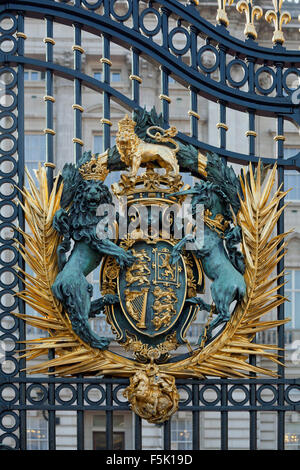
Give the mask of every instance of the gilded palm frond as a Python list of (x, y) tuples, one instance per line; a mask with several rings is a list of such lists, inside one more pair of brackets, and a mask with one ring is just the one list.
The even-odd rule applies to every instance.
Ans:
[[(16, 313), (15, 315), (24, 320), (31, 326), (48, 331), (50, 337), (43, 337), (26, 341), (26, 348), (22, 355), (29, 360), (40, 358), (48, 353), (49, 349), (55, 349), (55, 358), (50, 360), (43, 360), (37, 364), (29, 366), (27, 370), (32, 373), (57, 373), (64, 375), (88, 372), (98, 372), (109, 367), (122, 368), (122, 363), (113, 360), (114, 355), (108, 351), (104, 352), (92, 348), (81, 340), (73, 331), (67, 314), (58, 300), (54, 297), (51, 288), (58, 272), (57, 256), (56, 252), (61, 238), (52, 225), (54, 214), (59, 209), (63, 185), (58, 186), (58, 178), (56, 178), (53, 188), (49, 195), (46, 171), (41, 165), (36, 172), (37, 185), (27, 171), (29, 187), (22, 190), (23, 202), (22, 206), (28, 228), (27, 232), (20, 230), (24, 240), (23, 244), (19, 243), (18, 248), (26, 264), (30, 267), (34, 274), (34, 276), (20, 269), (25, 287), (23, 291), (16, 294), (29, 306), (34, 309), (37, 315), (22, 314)], [(135, 368), (129, 360), (128, 369)], [(49, 372), (49, 368), (54, 368), (55, 372)]]
[(168, 366), (168, 372), (180, 376), (197, 376), (246, 377), (249, 372), (253, 372), (275, 376), (274, 372), (260, 367), (251, 365), (248, 361), (249, 355), (262, 356), (278, 364), (278, 348), (274, 345), (252, 343), (256, 333), (279, 326), (289, 320), (261, 320), (266, 314), (284, 302), (285, 298), (277, 293), (279, 287), (277, 283), (284, 273), (274, 274), (276, 268), (285, 251), (286, 245), (284, 241), (285, 234), (273, 235), (278, 220), (285, 206), (280, 207), (280, 201), (287, 194), (279, 189), (273, 193), (276, 180), (276, 165), (267, 177), (263, 188), (262, 182), (261, 167), (259, 163), (255, 176), (250, 163), (248, 178), (245, 171), (240, 179), (242, 194), (240, 198), (241, 206), (238, 215), (237, 220), (242, 229), (243, 236), (242, 247), (246, 262), (245, 278), (247, 286), (247, 293), (243, 301), (235, 310), (223, 333), (203, 349), (193, 354), (192, 358)]

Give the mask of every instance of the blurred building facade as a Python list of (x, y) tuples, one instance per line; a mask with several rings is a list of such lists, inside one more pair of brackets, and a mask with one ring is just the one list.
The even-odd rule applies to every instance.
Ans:
[[(300, 367), (300, 311), (300, 173), (288, 172), (285, 182), (287, 188), (292, 188), (287, 197), (289, 204), (285, 216), (285, 231), (294, 228), (294, 232), (289, 236), (289, 248), (286, 258), (287, 281), (286, 293), (290, 301), (285, 308), (291, 320), (286, 326), (286, 376), (299, 377)], [(46, 143), (44, 130), (46, 126), (45, 109), (45, 73), (34, 70), (25, 70), (25, 158), (27, 167), (32, 170), (44, 160)], [(60, 171), (65, 163), (74, 161), (73, 145), (74, 129), (74, 90), (72, 82), (54, 75), (54, 128), (56, 132), (54, 140), (56, 169)], [(84, 87), (82, 97), (82, 115), (84, 149), (100, 154), (103, 150), (103, 127), (101, 120), (103, 113), (101, 94)], [(170, 109), (170, 123), (186, 134), (190, 133), (190, 121), (188, 113), (190, 108), (188, 91), (170, 75), (169, 83)], [(131, 95), (131, 52), (115, 44), (111, 44), (111, 85), (125, 94)], [(151, 63), (141, 58), (141, 105), (150, 110), (154, 105), (157, 110), (161, 110), (160, 89), (161, 71)], [(98, 80), (103, 80), (101, 39), (83, 32), (82, 41), (82, 71)], [(199, 97), (199, 140), (215, 145), (217, 133), (216, 125), (219, 119), (217, 104)], [(25, 19), (25, 54), (41, 60), (45, 53), (45, 26), (42, 20)], [(105, 418), (102, 412), (85, 412), (85, 449), (105, 449)], [(247, 449), (249, 445), (249, 417), (247, 412), (231, 412), (229, 416), (229, 449)], [(201, 449), (218, 449), (220, 445), (220, 412), (202, 412), (200, 420)], [(116, 449), (132, 449), (134, 444), (134, 417), (131, 412), (117, 412), (114, 418), (114, 441)], [(55, 38), (54, 61), (59, 64), (73, 64), (73, 32), (71, 27), (55, 24), (53, 37)], [(228, 109), (227, 147), (236, 152), (248, 145), (247, 138), (248, 120), (240, 118), (242, 114)], [(172, 420), (171, 437), (172, 449), (187, 450), (192, 448), (192, 423), (189, 415), (180, 411)], [(47, 414), (39, 411), (28, 413), (28, 449), (47, 449)], [(74, 412), (57, 412), (57, 449), (76, 449), (76, 417)], [(268, 118), (258, 118), (257, 124), (256, 155), (274, 157), (276, 129)], [(260, 412), (258, 418), (258, 449), (276, 449), (276, 416), (271, 412)], [(292, 49), (299, 48), (299, 24), (297, 20), (300, 9), (300, 1), (285, 1), (285, 8), (289, 10), (293, 18), (291, 23), (285, 27), (286, 47)], [(286, 414), (286, 449), (300, 449), (300, 413)], [(156, 450), (163, 448), (161, 427), (144, 423), (143, 434), (143, 448)], [(291, 124), (286, 127), (285, 157), (293, 156), (300, 151), (299, 130)], [(230, 20), (229, 30), (236, 37), (243, 39), (244, 20), (233, 6), (227, 9)], [(113, 145), (118, 127), (117, 123), (127, 111), (120, 105), (112, 100), (111, 105), (111, 145)], [(257, 25), (259, 43), (270, 48), (272, 33), (270, 25), (262, 19)], [(200, 13), (206, 19), (215, 24), (216, 2), (201, 2)], [(206, 319), (205, 316), (197, 318), (190, 329), (189, 340), (192, 345), (196, 342)], [(276, 345), (276, 330), (271, 330), (260, 334), (258, 341)], [(104, 318), (93, 320), (94, 330), (100, 331), (108, 328)], [(94, 296), (99, 297), (99, 271), (93, 274)], [(41, 332), (32, 327), (27, 327), (27, 338), (40, 336)], [(270, 87), (270, 75), (261, 76), (261, 87)], [(107, 185), (118, 180), (120, 174), (111, 174), (107, 179)], [(205, 58), (207, 67), (213, 64), (214, 58), (209, 52)], [(242, 77), (243, 70), (238, 67), (233, 71), (237, 80)], [(265, 13), (270, 6), (267, 1), (259, 1)], [(192, 184), (192, 178), (184, 174), (185, 182)], [(118, 2), (121, 9), (126, 7), (126, 2)], [(214, 401), (213, 391), (206, 399)], [(296, 81), (300, 79), (296, 75), (290, 79)], [(236, 172), (240, 172), (240, 167), (235, 165)], [(209, 288), (206, 295), (209, 299)], [(272, 398), (265, 396), (266, 401)], [(237, 400), (244, 398), (237, 396)]]

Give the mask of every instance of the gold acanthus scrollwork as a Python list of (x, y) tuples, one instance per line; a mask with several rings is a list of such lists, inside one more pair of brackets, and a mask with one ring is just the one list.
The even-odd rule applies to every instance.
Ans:
[(258, 21), (263, 15), (263, 11), (261, 7), (259, 6), (253, 6), (253, 1), (251, 0), (241, 0), (237, 3), (236, 7), (237, 11), (241, 13), (245, 12), (246, 18), (246, 23), (244, 31), (244, 35), (247, 37), (250, 37), (254, 39), (257, 39), (257, 33), (256, 29), (254, 25), (254, 21), (255, 17)]
[(115, 294), (116, 292), (117, 284), (117, 280), (119, 273), (120, 268), (116, 261), (114, 257), (108, 257), (102, 269), (103, 270), (102, 275), (102, 280), (101, 289), (102, 295), (109, 294)]
[(152, 346), (142, 342), (143, 341), (138, 340), (137, 336), (126, 332), (126, 341), (122, 344), (125, 349), (132, 351), (139, 360), (156, 360), (164, 356), (164, 360), (167, 360), (170, 355), (169, 351), (177, 349), (178, 345), (179, 345), (176, 336), (176, 332), (168, 335), (163, 342), (155, 346)]
[(270, 23), (274, 23), (275, 30), (273, 34), (272, 42), (275, 44), (283, 44), (285, 41), (284, 35), (282, 29), (283, 24), (287, 24), (291, 21), (291, 17), (290, 13), (286, 11), (282, 12), (281, 11), (283, 0), (273, 0), (274, 10), (269, 10), (265, 13), (265, 17), (266, 21)]
[[(187, 276), (187, 296), (188, 298), (197, 296), (197, 282), (195, 278), (193, 270), (193, 262), (191, 258), (189, 253), (183, 255), (184, 260), (186, 268)], [(198, 282), (201, 286), (202, 283), (203, 275), (201, 268), (198, 273), (200, 278)]]

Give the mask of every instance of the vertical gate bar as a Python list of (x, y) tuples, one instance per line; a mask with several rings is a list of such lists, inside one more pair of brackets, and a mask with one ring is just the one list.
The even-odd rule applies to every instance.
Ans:
[[(253, 410), (252, 410), (248, 413), (250, 414), (249, 419), (249, 427), (250, 425), (249, 433), (250, 431), (249, 448), (251, 450), (257, 450), (257, 411)], [(256, 406), (256, 387), (255, 382), (254, 384), (250, 384), (250, 406)], [(256, 358), (252, 355), (249, 360), (250, 364), (255, 366), (256, 364)], [(254, 377), (256, 375), (251, 373), (250, 375)]]
[[(246, 134), (249, 140), (249, 151), (248, 149), (249, 156), (255, 155), (256, 136), (256, 132), (255, 119), (256, 117), (254, 109), (248, 109), (249, 128)], [(257, 450), (257, 413), (254, 409), (249, 412), (249, 450)], [(254, 69), (255, 61), (254, 57), (247, 57), (248, 69), (248, 93), (252, 94), (255, 93)], [(250, 394), (249, 405), (255, 407), (256, 405), (256, 387), (255, 383), (249, 385), (249, 390)], [(252, 366), (256, 366), (256, 355), (249, 355), (249, 362)], [(251, 371), (250, 376), (254, 378), (256, 377), (256, 373), (252, 372)], [(252, 341), (255, 342), (255, 339)]]
[(219, 44), (219, 53), (220, 63), (219, 67), (220, 73), (220, 80), (221, 84), (225, 86), (226, 84), (226, 56), (227, 48), (221, 44)]
[[(249, 129), (247, 133), (246, 131), (246, 135), (249, 139), (249, 154), (250, 156), (255, 155), (255, 140), (256, 136), (255, 125), (255, 110), (251, 109), (248, 109), (249, 121)], [(251, 57), (247, 57), (248, 69), (248, 93), (253, 94), (255, 93), (255, 83), (254, 78), (255, 74), (254, 67), (255, 59)]]
[[(82, 149), (83, 145), (82, 136), (82, 100), (81, 81), (75, 77), (74, 82), (74, 102), (73, 107), (75, 115), (74, 118), (74, 135), (73, 142), (75, 146), (75, 161), (78, 162), (82, 155)], [(73, 47), (74, 57), (74, 70), (81, 72), (81, 56), (84, 51), (81, 45), (81, 29), (80, 24), (74, 23), (74, 43)]]
[(110, 381), (110, 382), (106, 384), (106, 449), (109, 450), (113, 450), (113, 418), (112, 403), (113, 405), (112, 394), (113, 390), (112, 381)]
[[(251, 410), (249, 413), (249, 434), (250, 432), (249, 441), (249, 450), (257, 450), (257, 411)], [(250, 406), (255, 407), (256, 405), (256, 384), (251, 382), (249, 386), (250, 394), (250, 398), (249, 402)], [(256, 366), (256, 355), (249, 355), (249, 362), (252, 366)], [(250, 372), (250, 377), (254, 378), (258, 375), (254, 372)], [(253, 338), (253, 343), (255, 343), (257, 339)]]
[[(284, 377), (284, 345), (285, 341), (284, 334), (284, 324), (278, 326), (277, 331), (278, 335), (279, 359), (283, 365), (279, 364), (277, 371), (279, 377)], [(285, 418), (285, 413), (283, 410), (279, 410), (277, 416), (277, 450), (284, 450)], [(275, 138), (277, 142), (277, 158), (283, 158), (284, 154), (284, 119), (282, 116), (278, 116), (277, 121), (277, 135)], [(284, 296), (284, 285), (280, 285), (284, 283), (284, 275), (281, 274), (284, 269), (285, 261), (283, 256), (277, 266), (277, 275), (282, 275), (278, 278), (277, 285), (280, 286), (277, 293), (281, 296)], [(281, 187), (281, 191), (284, 191), (284, 166), (279, 166), (277, 174), (278, 176), (278, 187)], [(278, 406), (282, 407), (284, 404), (284, 384), (278, 384)], [(277, 225), (277, 233), (284, 233), (284, 211), (280, 216)], [(284, 302), (277, 309), (277, 319), (282, 321), (285, 317)], [(284, 205), (284, 198), (282, 198), (279, 204), (279, 211)], [(281, 242), (280, 246), (282, 246)]]
[(171, 100), (170, 101), (169, 94), (169, 71), (164, 67), (162, 66), (160, 67), (161, 71), (161, 91), (160, 98), (162, 102), (162, 114), (163, 118), (164, 126), (167, 127), (169, 122), (169, 104)]
[[(192, 417), (193, 421), (192, 426), (193, 431), (192, 438), (192, 446), (193, 450), (199, 450), (200, 448), (200, 411), (196, 409), (194, 409), (192, 413)], [(193, 384), (192, 387), (193, 401), (193, 405), (195, 408), (199, 407), (199, 385), (197, 384)]]
[[(110, 146), (110, 128), (112, 124), (110, 120), (110, 94), (104, 91), (103, 94), (103, 117), (102, 121), (103, 125), (103, 151), (106, 151)], [(110, 36), (103, 34), (103, 56), (101, 60), (103, 65), (103, 71), (104, 83), (110, 85), (110, 69), (111, 65), (110, 56)]]
[[(223, 410), (222, 412), (221, 410), (221, 450), (228, 450), (228, 411)], [(227, 384), (222, 382), (221, 387), (221, 406), (223, 407), (227, 407)]]
[(246, 133), (246, 135), (249, 139), (249, 155), (251, 156), (255, 155), (255, 141), (256, 137), (255, 124), (255, 113), (251, 110), (248, 111), (249, 117), (249, 129)]
[(141, 450), (142, 448), (142, 418), (135, 414), (135, 450)]
[[(139, 61), (140, 53), (138, 49), (134, 47), (131, 48), (132, 54), (132, 67), (131, 71), (132, 75), (132, 98), (134, 101), (136, 106), (138, 107), (140, 102), (140, 90), (141, 78), (139, 75)], [(132, 12), (133, 30), (137, 32), (139, 31), (139, 0), (133, 0), (132, 5)]]
[(171, 417), (168, 421), (164, 422), (163, 429), (163, 449), (166, 450), (170, 450), (171, 448)]
[[(223, 100), (219, 100), (219, 123), (216, 125), (219, 130), (219, 137), (220, 143), (219, 141), (220, 148), (226, 148), (226, 133), (227, 129), (226, 120), (226, 104)], [(225, 86), (226, 84), (226, 47), (220, 44), (219, 47), (219, 51), (220, 63), (219, 67), (220, 73), (220, 83)]]
[(255, 92), (254, 68), (255, 60), (253, 57), (247, 57), (246, 62), (247, 60), (248, 66), (248, 92), (252, 94), (253, 93)]
[[(54, 101), (53, 92), (53, 72), (47, 68), (45, 80), (46, 92), (44, 99), (46, 103), (46, 127), (45, 131), (46, 137), (46, 154), (47, 176), (49, 190), (52, 191), (53, 181), (54, 159), (54, 136), (55, 132), (53, 128), (53, 105)], [(44, 39), (46, 46), (46, 59), (47, 63), (53, 63), (53, 47), (55, 42), (53, 38), (53, 21), (52, 17), (46, 17), (46, 36)], [(48, 450), (56, 450), (56, 414), (55, 410), (48, 410)], [(55, 383), (49, 383), (48, 388), (48, 398), (50, 406), (55, 404)], [(48, 355), (49, 360), (54, 359), (55, 355), (54, 350), (49, 350)], [(49, 372), (54, 372), (54, 368), (49, 368)]]
[[(191, 133), (192, 137), (198, 139), (198, 99), (197, 90), (190, 86), (190, 95), (191, 109), (192, 113), (190, 113), (190, 121)], [(190, 58), (191, 68), (197, 70), (197, 35), (198, 31), (196, 27), (191, 26), (190, 29), (191, 46), (190, 47)]]
[[(169, 71), (165, 67), (161, 66), (161, 93), (160, 98), (162, 102), (162, 114), (165, 128), (167, 127), (169, 122), (169, 104), (170, 100), (169, 95)], [(165, 49), (169, 51), (169, 17), (171, 12), (164, 6), (160, 9), (162, 14), (161, 20), (162, 40), (162, 44)]]
[(139, 0), (132, 0), (132, 13), (133, 29), (138, 32), (139, 30)]
[(140, 99), (140, 86), (142, 82), (142, 80), (140, 76), (139, 75), (139, 58), (140, 54), (138, 50), (134, 47), (132, 47), (132, 74), (130, 77), (132, 81), (132, 99), (134, 100), (136, 108), (137, 107), (139, 107)]
[(226, 104), (222, 101), (220, 99), (219, 104), (219, 124), (218, 122), (217, 127), (219, 130), (219, 144), (220, 148), (226, 148), (226, 133), (228, 129), (226, 122)]
[(162, 15), (161, 20), (162, 42), (163, 47), (167, 50), (168, 50), (169, 46), (169, 28), (168, 19), (171, 13), (169, 9), (162, 5), (161, 10)]
[[(79, 409), (78, 411), (77, 409), (77, 450), (84, 450), (84, 413), (83, 409)], [(81, 382), (77, 384), (77, 405), (78, 407), (83, 408), (84, 402), (84, 387), (82, 382)], [(84, 377), (81, 375), (79, 375), (79, 377)]]
[(190, 28), (190, 36), (191, 40), (190, 53), (190, 59), (191, 67), (196, 70), (197, 70), (197, 38), (198, 30), (195, 26), (191, 25)]
[(198, 111), (198, 98), (197, 91), (192, 87), (190, 87), (190, 91), (191, 109), (189, 112), (190, 116), (190, 120), (191, 132), (192, 137), (198, 139), (198, 118), (199, 120)]
[[(83, 110), (82, 105), (82, 98), (81, 81), (75, 78), (74, 83), (74, 101), (73, 108), (75, 113), (74, 126), (74, 130), (75, 138), (72, 140), (75, 144), (75, 161), (78, 162), (82, 155), (82, 148), (83, 144), (82, 137), (82, 114)], [(74, 44), (73, 48), (74, 54), (74, 69), (81, 72), (81, 56), (84, 51), (81, 46), (81, 26), (75, 23), (74, 25)], [(77, 410), (77, 450), (84, 450), (84, 410)], [(78, 407), (83, 405), (83, 383), (77, 383), (77, 405)], [(81, 0), (75, 0), (75, 6), (80, 7), (81, 4)]]
[[(219, 128), (219, 141), (220, 148), (226, 148), (226, 133), (228, 129), (226, 122), (226, 104), (223, 100), (219, 100), (219, 122), (216, 127)], [(221, 411), (221, 450), (228, 450), (228, 411), (223, 410), (225, 411)], [(227, 49), (221, 44), (219, 44), (219, 51), (220, 63), (219, 67), (220, 73), (220, 81), (222, 85), (226, 86), (226, 53)], [(221, 406), (226, 408), (227, 404), (227, 386), (224, 382), (221, 385)]]
[[(46, 155), (47, 177), (49, 191), (51, 191), (53, 186), (54, 154), (54, 148), (53, 141), (54, 137), (53, 120), (53, 105), (54, 101), (53, 92), (53, 74), (51, 70), (47, 69), (45, 79), (46, 95), (44, 99), (46, 103), (46, 127), (45, 131), (46, 137)], [(46, 46), (46, 59), (47, 63), (53, 63), (53, 47), (54, 43), (53, 34), (53, 21), (52, 17), (45, 17), (46, 25), (46, 36), (44, 39)], [(56, 450), (56, 414), (55, 410), (48, 410), (48, 446), (49, 450)], [(49, 404), (54, 405), (55, 403), (55, 384), (50, 382), (48, 386), (49, 400)], [(54, 359), (55, 355), (54, 351), (52, 348), (48, 353), (48, 360)], [(54, 368), (49, 368), (49, 372), (54, 372)]]
[[(46, 95), (44, 99), (46, 103), (46, 147), (47, 175), (49, 184), (51, 187), (53, 183), (54, 157), (54, 138), (55, 132), (53, 128), (53, 108), (55, 100), (53, 94), (53, 72), (47, 68), (45, 77), (46, 83)], [(53, 64), (53, 47), (55, 43), (53, 36), (53, 18), (46, 15), (46, 36), (44, 39), (46, 46), (46, 62)]]
[[(49, 410), (48, 413), (48, 449), (51, 450), (56, 450), (56, 415), (55, 410)], [(48, 402), (50, 406), (54, 406), (55, 404), (55, 383), (49, 383), (48, 388)], [(50, 359), (54, 358), (54, 354), (53, 351), (49, 351), (49, 359)], [(50, 367), (49, 372), (53, 371), (52, 367), (51, 369)]]
[[(24, 134), (24, 65), (18, 65), (17, 74), (18, 100), (18, 116), (17, 120), (18, 126), (18, 138), (17, 142), (18, 154), (18, 184), (21, 189), (24, 185), (24, 166), (25, 162), (24, 147), (24, 143), (25, 139)], [(19, 428), (19, 442), (20, 450), (27, 450), (27, 416), (25, 408), (26, 402), (26, 385), (25, 380), (20, 383), (20, 399), (19, 403), (21, 408), (19, 414), (20, 421)], [(25, 321), (19, 319), (19, 341), (26, 341), (26, 326)], [(20, 378), (25, 379), (26, 377), (26, 358), (21, 358), (19, 361), (19, 372)], [(25, 227), (25, 220), (22, 208), (19, 204), (18, 209), (18, 218), (19, 226), (23, 231)], [(21, 12), (18, 12), (18, 18), (17, 20), (19, 33), (24, 33), (24, 17)], [(18, 54), (23, 57), (24, 54), (24, 37), (18, 37)], [(25, 304), (23, 300), (19, 298), (18, 301), (18, 308), (20, 313), (25, 313)], [(20, 253), (18, 256), (18, 266), (25, 271), (25, 263)], [(18, 281), (18, 290), (21, 291), (24, 289), (24, 283), (20, 278)], [(18, 348), (21, 352), (25, 347), (25, 343), (18, 343)], [(24, 240), (20, 232), (18, 238), (22, 244)], [(21, 201), (22, 201), (22, 195), (18, 194)]]

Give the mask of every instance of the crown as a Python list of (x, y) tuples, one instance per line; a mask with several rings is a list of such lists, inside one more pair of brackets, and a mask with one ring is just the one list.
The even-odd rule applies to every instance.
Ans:
[(185, 186), (180, 174), (172, 176), (170, 175), (162, 174), (158, 171), (155, 171), (155, 167), (150, 162), (146, 166), (146, 171), (137, 176), (132, 178), (126, 173), (121, 174), (120, 181), (112, 184), (111, 188), (113, 192), (117, 197), (126, 195), (130, 199), (140, 198), (153, 199), (157, 199), (157, 197), (168, 197), (168, 194), (176, 192), (181, 190), (190, 188), (189, 185)]
[(99, 155), (97, 158), (95, 155), (92, 155), (91, 159), (87, 162), (82, 165), (79, 169), (79, 172), (84, 180), (99, 180), (104, 181), (109, 172), (107, 168), (106, 161), (103, 160), (103, 155)]
[(119, 133), (120, 132), (125, 132), (134, 133), (135, 125), (136, 127), (136, 122), (134, 121), (126, 114), (124, 118), (118, 122)]

